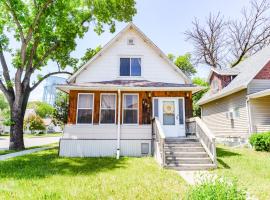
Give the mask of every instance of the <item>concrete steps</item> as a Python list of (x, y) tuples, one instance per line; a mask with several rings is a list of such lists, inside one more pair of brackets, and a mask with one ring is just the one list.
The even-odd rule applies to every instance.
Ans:
[(165, 168), (167, 168), (177, 170), (205, 170), (209, 169), (214, 168), (216, 167), (206, 152), (202, 145), (198, 139), (193, 137), (194, 138), (169, 138), (165, 140), (164, 150), (165, 152)]

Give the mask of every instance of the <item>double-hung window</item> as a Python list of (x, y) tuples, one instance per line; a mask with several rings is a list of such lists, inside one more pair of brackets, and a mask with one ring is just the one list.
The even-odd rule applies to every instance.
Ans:
[(141, 76), (141, 58), (120, 58), (120, 76)]
[(78, 94), (77, 114), (77, 123), (80, 124), (92, 124), (93, 116), (93, 94), (88, 94), (84, 93), (86, 94)]
[(100, 112), (100, 123), (103, 124), (111, 124), (115, 123), (116, 109), (116, 95), (114, 94), (101, 94)]
[(137, 124), (138, 122), (138, 108), (139, 104), (138, 95), (136, 94), (124, 94), (123, 97), (123, 124)]

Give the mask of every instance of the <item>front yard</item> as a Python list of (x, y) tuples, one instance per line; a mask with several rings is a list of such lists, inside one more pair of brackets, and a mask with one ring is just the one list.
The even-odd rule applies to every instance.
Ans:
[(217, 152), (218, 158), (218, 169), (214, 171), (214, 172), (227, 177), (236, 177), (240, 186), (245, 188), (252, 194), (253, 194), (260, 199), (270, 199), (270, 153), (264, 152), (257, 152), (251, 149), (245, 148), (233, 148), (222, 146), (218, 146)]
[(7, 161), (0, 162), (0, 199), (93, 199), (181, 199), (186, 191), (187, 187), (186, 183), (180, 177), (176, 172), (168, 170), (161, 169), (151, 157), (137, 158), (121, 158), (119, 161), (114, 158), (58, 158), (57, 149), (53, 149), (45, 151), (11, 159)]

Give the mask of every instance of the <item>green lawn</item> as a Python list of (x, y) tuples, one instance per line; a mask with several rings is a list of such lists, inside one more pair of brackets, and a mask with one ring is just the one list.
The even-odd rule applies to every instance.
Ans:
[(270, 153), (264, 152), (257, 152), (251, 149), (245, 148), (233, 148), (222, 146), (218, 146), (217, 150), (218, 160), (218, 169), (213, 172), (229, 177), (237, 177), (239, 185), (245, 188), (252, 194), (253, 194), (260, 199), (270, 199)]
[(162, 169), (156, 163), (152, 157), (134, 158), (122, 158), (118, 160), (114, 158), (58, 158), (58, 149), (52, 149), (0, 162), (0, 199), (78, 199), (133, 199), (181, 199), (186, 191), (187, 186), (183, 179), (174, 171)]

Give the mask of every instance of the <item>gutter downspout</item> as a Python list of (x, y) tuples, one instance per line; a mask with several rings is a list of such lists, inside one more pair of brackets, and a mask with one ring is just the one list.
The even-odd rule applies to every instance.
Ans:
[(249, 135), (251, 135), (253, 131), (253, 128), (251, 116), (250, 113), (251, 115), (250, 106), (250, 98), (248, 97), (247, 96), (246, 105), (248, 117), (249, 132)]
[(120, 122), (121, 106), (121, 93), (120, 89), (117, 90), (118, 94), (118, 110), (117, 125), (117, 152), (116, 159), (119, 159), (120, 155), (120, 139), (121, 129), (120, 124), (121, 120)]

